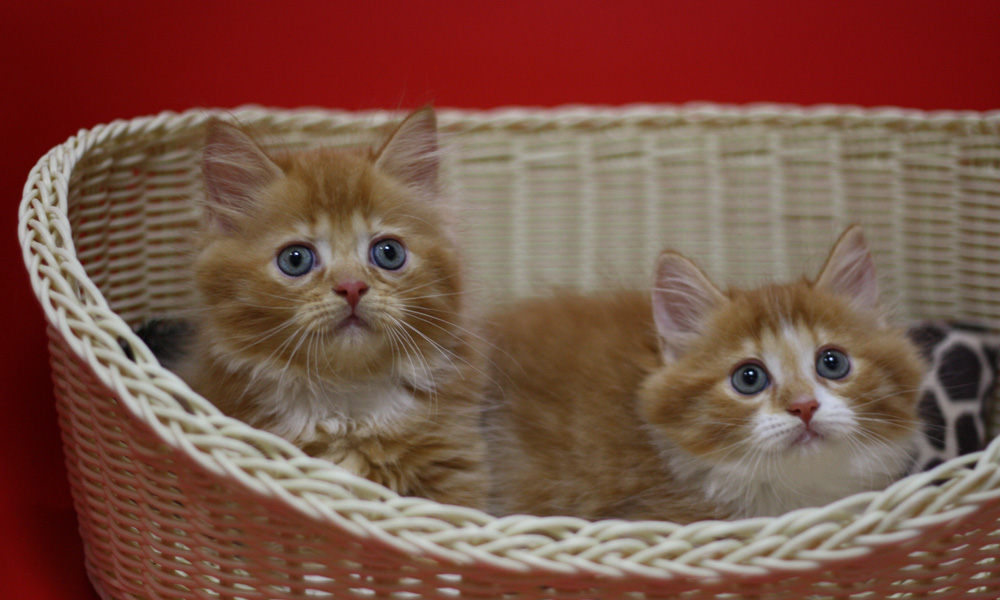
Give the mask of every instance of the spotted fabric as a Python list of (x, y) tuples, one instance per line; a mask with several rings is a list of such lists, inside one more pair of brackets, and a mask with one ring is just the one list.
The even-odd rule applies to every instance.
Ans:
[(925, 471), (955, 457), (982, 449), (990, 439), (990, 427), (1000, 348), (1000, 337), (982, 328), (968, 324), (938, 321), (926, 321), (912, 325), (907, 333), (918, 346), (931, 367), (922, 380), (918, 408), (922, 431), (912, 472)]

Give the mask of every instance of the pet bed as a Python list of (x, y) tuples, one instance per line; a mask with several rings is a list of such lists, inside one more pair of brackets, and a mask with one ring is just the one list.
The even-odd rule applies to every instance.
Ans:
[[(214, 113), (253, 126), (274, 147), (359, 143), (381, 131), (400, 114), (246, 108), (230, 112), (196, 111), (119, 121), (81, 132), (45, 155), (28, 176), (18, 232), (33, 286), (46, 317), (65, 453), (91, 580), (103, 598), (684, 598), (982, 598), (1000, 598), (1000, 442), (901, 480), (886, 490), (855, 495), (829, 506), (796, 511), (779, 517), (685, 525), (517, 516), (498, 519), (477, 511), (397, 495), (304, 454), (288, 443), (224, 416), (159, 364), (131, 331), (148, 318), (183, 314), (193, 295), (183, 247), (199, 216), (190, 198), (200, 190), (199, 152), (206, 122)], [(696, 258), (716, 281), (742, 283), (814, 272), (840, 229), (849, 222), (862, 222), (898, 319), (953, 319), (1000, 327), (1000, 115), (827, 107), (701, 105), (440, 111), (444, 150), (443, 177), (463, 214), (466, 255), (482, 303), (528, 294), (548, 286), (647, 285), (653, 256), (666, 244)]]

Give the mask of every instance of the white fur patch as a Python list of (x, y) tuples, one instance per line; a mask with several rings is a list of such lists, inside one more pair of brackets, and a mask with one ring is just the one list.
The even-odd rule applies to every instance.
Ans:
[[(821, 448), (796, 448), (780, 453), (747, 454), (751, 459), (744, 461), (731, 461), (700, 469), (705, 475), (705, 493), (711, 500), (733, 508), (737, 517), (756, 516), (776, 516), (794, 509), (824, 505), (855, 493), (883, 488), (904, 472), (910, 459), (908, 445), (871, 444), (867, 442), (823, 440)], [(693, 465), (689, 465), (685, 470), (691, 472)]]
[(258, 406), (258, 415), (274, 417), (274, 425), (269, 428), (271, 432), (287, 439), (307, 441), (320, 423), (328, 433), (340, 433), (348, 431), (389, 431), (401, 420), (419, 409), (420, 405), (408, 390), (400, 384), (384, 381), (349, 383), (335, 385), (329, 384), (310, 385), (300, 381), (295, 381), (273, 386), (271, 390), (256, 399)]

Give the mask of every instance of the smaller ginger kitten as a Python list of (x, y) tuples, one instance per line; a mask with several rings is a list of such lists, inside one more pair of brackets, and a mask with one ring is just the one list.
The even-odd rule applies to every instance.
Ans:
[(480, 508), (485, 502), (484, 444), (479, 429), (483, 352), (475, 347), (463, 290), (462, 259), (452, 217), (439, 190), (436, 116), (427, 107), (410, 114), (383, 142), (369, 149), (317, 149), (268, 155), (240, 128), (217, 120), (210, 124), (202, 163), (205, 186), (204, 222), (193, 267), (202, 306), (196, 309), (189, 355), (176, 367), (181, 377), (227, 414), (292, 441), (310, 455), (326, 459), (399, 493)]
[(837, 241), (817, 279), (750, 289), (719, 290), (691, 261), (669, 250), (659, 255), (653, 293), (617, 292), (594, 296), (565, 294), (525, 301), (497, 315), (491, 337), (497, 349), (493, 359), (507, 376), (494, 378), (503, 389), (487, 412), (488, 440), (492, 474), (491, 509), (498, 514), (574, 515), (589, 518), (661, 519), (678, 522), (777, 515), (792, 509), (822, 505), (857, 492), (882, 488), (906, 472), (916, 428), (916, 393), (923, 370), (920, 354), (900, 330), (888, 325), (879, 307), (874, 264), (859, 226), (852, 227)]

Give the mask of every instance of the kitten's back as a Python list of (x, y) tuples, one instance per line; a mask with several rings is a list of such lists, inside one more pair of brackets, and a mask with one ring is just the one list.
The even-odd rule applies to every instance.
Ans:
[(497, 391), (486, 416), (493, 480), (492, 509), (500, 514), (526, 513), (546, 515), (570, 514), (590, 518), (658, 518), (667, 513), (683, 513), (689, 520), (712, 517), (690, 502), (681, 502), (677, 489), (663, 489), (662, 461), (644, 434), (635, 399), (635, 386), (660, 364), (660, 356), (652, 322), (649, 294), (635, 291), (619, 291), (593, 296), (562, 292), (517, 303), (493, 316), (491, 334)]

